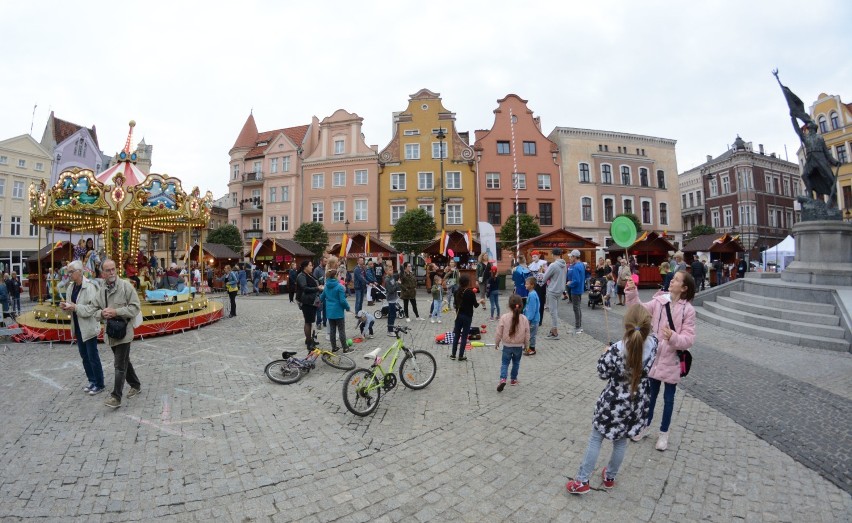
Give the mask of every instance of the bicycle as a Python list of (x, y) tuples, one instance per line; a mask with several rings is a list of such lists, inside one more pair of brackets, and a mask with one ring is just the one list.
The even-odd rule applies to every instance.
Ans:
[(319, 348), (316, 339), (316, 332), (314, 332), (309, 354), (303, 359), (294, 357), (298, 353), (294, 351), (282, 351), (282, 359), (273, 361), (266, 365), (264, 371), (268, 378), (274, 382), (281, 384), (291, 384), (298, 381), (315, 367), (318, 358), (333, 368), (346, 371), (354, 369), (357, 363), (349, 357)]
[[(368, 369), (356, 369), (349, 373), (343, 383), (343, 398), (346, 409), (358, 416), (367, 416), (375, 410), (383, 392), (388, 392), (396, 386), (397, 382), (394, 370), (400, 352), (404, 353), (399, 366), (399, 378), (406, 387), (415, 390), (423, 389), (431, 383), (436, 374), (437, 367), (434, 355), (424, 350), (413, 350), (406, 347), (400, 333), (410, 333), (410, 328), (402, 326), (394, 326), (396, 341), (381, 355), (376, 357), (372, 366)], [(386, 368), (381, 364), (390, 362)]]

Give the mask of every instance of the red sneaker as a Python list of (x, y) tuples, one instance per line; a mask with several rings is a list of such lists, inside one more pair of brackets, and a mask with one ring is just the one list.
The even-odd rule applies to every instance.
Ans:
[(590, 487), (588, 482), (582, 482), (575, 480), (566, 483), (566, 488), (569, 493), (581, 495), (590, 492)]
[(506, 379), (501, 379), (497, 387), (497, 391), (500, 392), (503, 390), (506, 384)]
[(519, 385), (519, 381), (517, 379), (513, 379), (510, 384), (513, 386)]
[(609, 489), (613, 488), (615, 485), (615, 480), (613, 479), (608, 479), (606, 473), (607, 470), (605, 466), (602, 471), (602, 473), (603, 487), (608, 490)]

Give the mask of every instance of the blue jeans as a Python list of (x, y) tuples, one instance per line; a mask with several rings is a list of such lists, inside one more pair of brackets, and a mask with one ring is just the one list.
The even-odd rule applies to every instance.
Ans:
[(85, 373), (90, 383), (100, 388), (104, 388), (104, 376), (101, 362), (99, 357), (97, 336), (83, 342), (82, 336), (78, 330), (75, 334), (79, 352), (81, 357)]
[(461, 314), (456, 315), (454, 327), (454, 337), (451, 355), (455, 358), (458, 349), (458, 357), (465, 357), (467, 339), (472, 321), (472, 317)]
[(354, 290), (355, 294), (355, 309), (354, 307), (356, 313), (361, 310), (362, 310), (363, 302), (365, 291), (364, 289), (356, 289)]
[(536, 337), (539, 326), (537, 322), (530, 322), (530, 343), (529, 348), (534, 350), (536, 343)]
[(431, 311), (431, 319), (438, 320), (441, 318), (442, 306), (442, 300), (435, 300), (433, 297), (433, 301)]
[(326, 315), (324, 302), (321, 302), (320, 306), (317, 307), (316, 316), (316, 320), (315, 322), (318, 328), (327, 325), (327, 319)]
[(500, 374), (500, 379), (504, 381), (507, 377), (507, 373), (510, 361), (512, 363), (511, 380), (516, 380), (518, 375), (519, 366), (521, 359), (523, 347), (519, 346), (503, 346), (502, 353), (502, 358)]
[(388, 333), (393, 332), (393, 328), (394, 326), (397, 313), (397, 302), (388, 302)]
[[(588, 482), (591, 474), (594, 470), (604, 436), (593, 427), (589, 440), (585, 455), (577, 476), (575, 479), (582, 482)], [(626, 452), (627, 442), (627, 438), (624, 438), (613, 441), (613, 451), (607, 466), (607, 476), (610, 480), (615, 478), (623, 461)]]
[[(664, 407), (660, 430), (662, 432), (668, 432), (674, 406), (674, 401), (677, 384), (665, 383), (664, 394)], [(649, 378), (651, 392), (650, 401), (650, 407), (646, 423), (646, 426), (650, 426), (653, 418), (655, 404), (660, 388), (662, 382), (653, 378)]]
[[(489, 293), (490, 309), (490, 316), (493, 318), (499, 318), (500, 314), (499, 297), (499, 291), (493, 291)], [(495, 314), (495, 309), (496, 311), (496, 317)]]
[(20, 295), (16, 296), (10, 296), (11, 306), (11, 311), (18, 315), (21, 313), (20, 296)]

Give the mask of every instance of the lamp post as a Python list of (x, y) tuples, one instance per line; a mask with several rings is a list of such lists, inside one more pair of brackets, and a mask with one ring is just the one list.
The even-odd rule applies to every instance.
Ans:
[(347, 238), (349, 234), (349, 229), (350, 223), (348, 219), (344, 222)]
[(443, 141), (446, 137), (441, 127), (436, 136), (439, 141), (440, 174), (441, 192), (441, 204), (440, 208), (441, 222), (441, 229), (444, 230), (445, 226), (445, 215), (446, 211), (445, 206), (446, 200), (444, 196), (444, 167), (443, 160), (444, 156), (443, 149)]
[(176, 232), (171, 233), (170, 248), (172, 259), (172, 263), (177, 263), (176, 255), (177, 243), (177, 236)]

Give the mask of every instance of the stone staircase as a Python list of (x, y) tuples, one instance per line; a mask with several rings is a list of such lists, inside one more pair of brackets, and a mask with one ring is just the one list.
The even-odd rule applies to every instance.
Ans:
[(747, 278), (731, 282), (700, 293), (695, 298), (696, 313), (698, 317), (712, 324), (765, 339), (797, 345), (852, 353), (852, 334), (848, 311), (843, 299), (834, 288), (785, 282), (773, 275), (751, 274)]

